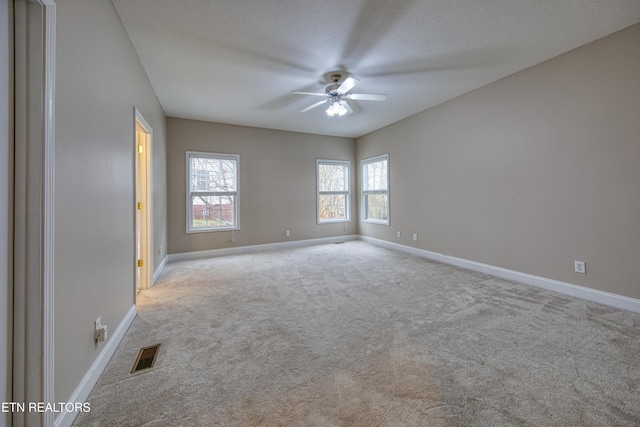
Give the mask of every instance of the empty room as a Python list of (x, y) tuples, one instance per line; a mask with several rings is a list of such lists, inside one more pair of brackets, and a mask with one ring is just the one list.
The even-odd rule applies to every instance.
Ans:
[(1, 2), (0, 122), (2, 271), (0, 342), (0, 427), (37, 426), (640, 426), (640, 247), (640, 4), (635, 0), (447, 1), (419, 0), (287, 1), (17, 0)]

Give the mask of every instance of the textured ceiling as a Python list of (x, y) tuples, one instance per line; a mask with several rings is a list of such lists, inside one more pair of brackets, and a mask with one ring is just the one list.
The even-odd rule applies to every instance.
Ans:
[[(358, 137), (540, 62), (634, 24), (640, 21), (640, 0), (241, 0), (112, 0), (164, 110), (168, 116), (328, 135)], [(291, 91), (323, 91), (329, 82), (328, 75), (337, 70), (345, 70), (362, 81), (352, 92), (389, 94), (387, 102), (349, 101), (355, 114), (329, 118), (322, 107), (303, 113), (299, 111), (322, 98), (290, 94)]]

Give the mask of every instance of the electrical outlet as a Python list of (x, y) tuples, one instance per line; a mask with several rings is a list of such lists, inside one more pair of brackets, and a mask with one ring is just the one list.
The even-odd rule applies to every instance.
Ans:
[(100, 329), (96, 330), (95, 337), (95, 339), (96, 343), (103, 342), (107, 339), (107, 326), (102, 326)]
[(418, 235), (417, 233), (413, 233), (413, 236), (412, 237), (414, 241), (417, 241), (418, 239)]
[(586, 274), (586, 263), (583, 261), (574, 261), (575, 268), (575, 272), (577, 273)]
[(107, 338), (108, 332), (108, 328), (106, 325), (102, 325), (101, 322), (101, 317), (99, 317), (95, 320), (94, 325), (94, 341), (97, 343), (105, 341)]
[(286, 230), (285, 232), (285, 236), (288, 237), (290, 237), (290, 230)]
[(401, 231), (398, 230), (396, 234), (397, 238), (401, 238)]
[(157, 255), (162, 255), (163, 253), (163, 248), (161, 245), (158, 249), (157, 253), (159, 254)]

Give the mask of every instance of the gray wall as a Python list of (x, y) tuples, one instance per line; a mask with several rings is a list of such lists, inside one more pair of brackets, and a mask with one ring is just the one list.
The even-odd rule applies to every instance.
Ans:
[(111, 2), (102, 0), (57, 0), (56, 138), (55, 285), (55, 401), (67, 401), (105, 345), (94, 346), (93, 323), (98, 316), (114, 331), (134, 302), (134, 106), (138, 108), (153, 129), (154, 245), (166, 245), (165, 217), (163, 212), (166, 201), (165, 177), (166, 123), (163, 112)]
[[(355, 234), (357, 217), (354, 209), (351, 222), (317, 225), (316, 220), (316, 159), (350, 160), (351, 164), (352, 199), (355, 203), (355, 145), (352, 139), (264, 129), (171, 118), (167, 118), (168, 220), (169, 254), (206, 250)], [(239, 196), (240, 230), (235, 232), (235, 243), (231, 243), (231, 231), (226, 231), (186, 234), (186, 151), (201, 151), (240, 154)], [(291, 230), (291, 237), (285, 237), (285, 229)]]
[[(0, 0), (0, 86), (1, 90), (0, 105), (0, 270), (0, 402), (11, 401), (11, 365), (10, 361), (12, 313), (12, 305), (11, 288), (8, 283), (12, 283), (11, 265), (12, 261), (12, 209), (13, 161), (12, 143), (13, 139), (12, 126), (12, 93), (13, 83), (11, 78), (12, 68), (12, 38), (13, 24), (11, 3), (7, 0)], [(0, 414), (0, 427), (9, 426), (9, 414)]]
[[(358, 139), (356, 143), (358, 159), (390, 152), (391, 226), (360, 224), (360, 234), (449, 255), (640, 299), (640, 283), (636, 269), (640, 258), (640, 26), (636, 25), (572, 51)], [(587, 275), (574, 273), (574, 260), (587, 261)], [(411, 241), (410, 233), (419, 233), (418, 242)], [(395, 237), (396, 229), (404, 232), (401, 240)]]

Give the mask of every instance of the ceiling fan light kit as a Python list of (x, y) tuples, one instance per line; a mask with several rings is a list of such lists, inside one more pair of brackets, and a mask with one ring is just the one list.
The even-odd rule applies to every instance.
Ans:
[(332, 103), (332, 104), (326, 111), (327, 115), (331, 117), (336, 116), (334, 115), (342, 116), (346, 114), (347, 114), (347, 109), (342, 105), (340, 101), (336, 101)]
[(370, 101), (385, 101), (388, 95), (382, 94), (359, 94), (347, 93), (352, 89), (361, 81), (353, 77), (348, 77), (341, 82), (343, 75), (339, 73), (335, 73), (331, 75), (332, 84), (327, 86), (324, 93), (308, 92), (291, 92), (297, 94), (313, 96), (322, 96), (328, 99), (322, 100), (305, 108), (300, 112), (306, 112), (330, 101), (330, 105), (326, 112), (329, 117), (349, 115), (353, 113), (352, 107), (345, 101), (348, 99)]

